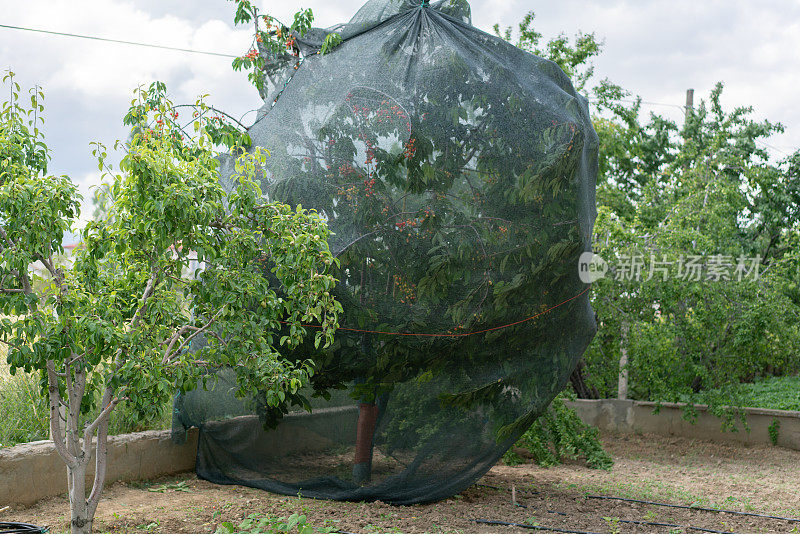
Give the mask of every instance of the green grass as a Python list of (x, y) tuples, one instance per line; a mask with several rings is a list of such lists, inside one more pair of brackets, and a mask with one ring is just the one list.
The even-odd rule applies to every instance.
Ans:
[[(19, 370), (15, 375), (11, 375), (7, 364), (5, 347), (0, 347), (0, 448), (8, 447), (25, 442), (49, 439), (49, 413), (46, 399), (43, 395), (39, 374), (27, 374)], [(171, 422), (171, 405), (164, 406), (156, 418), (141, 420), (123, 403), (112, 412), (109, 424), (109, 434), (113, 435), (148, 430), (169, 429)]]
[(800, 377), (773, 377), (767, 379), (763, 379), (750, 384), (741, 384), (740, 389), (747, 406), (774, 409), (800, 411)]
[(0, 448), (31, 441), (48, 439), (48, 409), (46, 401), (40, 393), (41, 389), (38, 377), (19, 372), (12, 376), (5, 362), (6, 356), (5, 346), (0, 351)]
[[(731, 404), (748, 407), (796, 411), (800, 411), (800, 376), (777, 377), (761, 378), (751, 383), (740, 384), (731, 391), (735, 400)], [(721, 390), (702, 391), (694, 397), (694, 404), (709, 404), (709, 399), (714, 398), (719, 399)], [(681, 400), (688, 403), (688, 396), (682, 396)], [(723, 398), (727, 398), (726, 394)]]

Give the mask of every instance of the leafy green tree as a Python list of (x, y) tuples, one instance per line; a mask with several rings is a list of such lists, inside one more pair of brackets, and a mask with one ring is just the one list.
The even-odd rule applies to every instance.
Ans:
[[(0, 110), (0, 338), (7, 346), (11, 370), (41, 371), (49, 401), (51, 433), (57, 452), (67, 465), (72, 533), (90, 533), (106, 474), (108, 416), (123, 401), (143, 416), (170, 399), (176, 389), (185, 390), (205, 381), (209, 371), (225, 366), (235, 371), (241, 394), (258, 390), (269, 406), (277, 406), (308, 383), (315, 370), (312, 361), (289, 361), (281, 355), (311, 337), (317, 346), (331, 343), (341, 308), (331, 293), (335, 282), (329, 271), (335, 262), (328, 248), (327, 226), (316, 213), (264, 200), (255, 178), (266, 156), (258, 151), (237, 159), (235, 185), (229, 193), (220, 185), (214, 148), (201, 100), (190, 136), (178, 127), (178, 113), (167, 98), (163, 83), (138, 90), (126, 120), (135, 130), (116, 174), (106, 164), (106, 148), (95, 145), (100, 167), (111, 171), (109, 216), (86, 226), (73, 268), (65, 269), (54, 264), (53, 257), (61, 252), (62, 237), (78, 217), (79, 197), (70, 179), (46, 175), (48, 154), (40, 129), (41, 93), (34, 91), (31, 110), (20, 105), (18, 85), (10, 72), (4, 79), (11, 84), (11, 97)], [(44, 265), (54, 282), (39, 293), (33, 291), (30, 274), (35, 261)], [(95, 439), (95, 480), (89, 489), (84, 482)], [(202, 349), (187, 350), (201, 335), (207, 340)], [(322, 326), (312, 336), (302, 325), (308, 322)]]
[[(612, 263), (625, 264), (624, 269), (595, 285), (595, 308), (602, 324), (599, 333), (587, 356), (592, 382), (602, 395), (613, 396), (619, 371), (617, 363), (623, 349), (628, 351), (631, 392), (634, 398), (696, 402), (703, 391), (714, 391), (701, 397), (723, 416), (723, 404), (736, 405), (735, 384), (765, 374), (798, 371), (800, 301), (796, 295), (798, 262), (790, 246), (797, 233), (798, 187), (795, 179), (797, 155), (775, 165), (759, 142), (782, 129), (781, 125), (752, 119), (750, 107), (725, 111), (720, 102), (722, 84), (713, 90), (709, 100), (688, 113), (684, 126), (653, 114), (647, 124), (639, 124), (637, 104), (614, 119), (596, 119), (604, 155), (598, 198), (600, 206), (595, 241), (598, 253)], [(630, 262), (644, 262), (660, 269), (635, 276)], [(700, 259), (702, 269), (692, 269), (690, 262)]]
[[(684, 125), (656, 114), (642, 118), (641, 101), (605, 78), (597, 83), (591, 60), (603, 50), (593, 34), (578, 33), (572, 41), (563, 34), (545, 43), (533, 26), (534, 15), (531, 11), (515, 29), (495, 27), (495, 33), (519, 47), (555, 61), (595, 105), (593, 120), (600, 142), (595, 251), (612, 263), (635, 258), (671, 263), (675, 269), (666, 281), (660, 274), (642, 282), (624, 278), (632, 273), (614, 273), (594, 285), (593, 305), (599, 320), (599, 333), (571, 381), (577, 393), (586, 397), (616, 397), (622, 350), (628, 351), (631, 394), (634, 398), (695, 401), (701, 391), (715, 391), (702, 397), (722, 415), (721, 405), (737, 403), (733, 385), (761, 374), (797, 372), (800, 368), (798, 357), (798, 262), (794, 250), (800, 217), (799, 152), (776, 164), (768, 156), (761, 141), (782, 130), (781, 124), (752, 120), (752, 108), (723, 109), (720, 100), (723, 86), (717, 85), (707, 102), (688, 112)], [(708, 272), (701, 273), (701, 280), (676, 280), (678, 265), (692, 255), (733, 263), (732, 275), (742, 260), (758, 258), (759, 279), (707, 280)]]

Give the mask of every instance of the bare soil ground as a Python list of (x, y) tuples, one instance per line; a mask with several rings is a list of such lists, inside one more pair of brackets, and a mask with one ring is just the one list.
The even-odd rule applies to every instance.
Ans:
[[(193, 476), (115, 485), (107, 489), (98, 511), (95, 530), (101, 532), (213, 533), (223, 521), (237, 522), (252, 513), (287, 516), (295, 512), (307, 515), (309, 524), (357, 534), (406, 533), (507, 533), (527, 531), (519, 527), (483, 524), (474, 520), (500, 521), (595, 533), (668, 533), (721, 532), (749, 533), (800, 532), (800, 522), (665, 507), (589, 497), (610, 496), (800, 518), (800, 452), (777, 448), (736, 446), (676, 438), (605, 435), (602, 440), (617, 462), (611, 471), (595, 471), (575, 463), (547, 469), (529, 465), (516, 467), (496, 466), (476, 485), (456, 497), (435, 504), (400, 507), (380, 503), (341, 503), (275, 495), (244, 487), (214, 485)], [(67, 530), (67, 500), (62, 497), (44, 501), (33, 507), (0, 513), (0, 521), (22, 521), (51, 526), (54, 534)], [(512, 485), (516, 492), (517, 505), (510, 499)], [(635, 523), (631, 522), (661, 523), (683, 527)]]

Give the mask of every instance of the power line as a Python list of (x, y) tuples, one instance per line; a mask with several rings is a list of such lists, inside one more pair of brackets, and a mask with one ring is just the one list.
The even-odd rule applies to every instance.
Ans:
[[(640, 100), (620, 99), (616, 102), (631, 103), (640, 103), (646, 105), (657, 106), (672, 107), (685, 111), (685, 107), (674, 104)], [(800, 149), (800, 147), (785, 147), (792, 151), (789, 152), (759, 139), (754, 141), (766, 148), (773, 150), (787, 156), (789, 156), (796, 151)], [(601, 101), (596, 98), (588, 98), (588, 102), (597, 103)]]
[[(24, 27), (2, 24), (0, 24), (0, 28), (2, 28), (39, 33), (67, 37), (121, 44), (189, 53), (229, 58), (237, 58), (237, 55), (191, 49), (131, 41), (93, 36)], [(649, 101), (625, 99), (620, 99), (619, 102), (630, 103), (639, 103), (644, 105), (670, 107), (679, 109), (684, 112), (685, 107), (674, 104)], [(767, 147), (788, 156), (789, 153), (776, 147), (761, 141), (756, 141)], [(589, 102), (600, 102), (595, 98), (588, 98)]]
[[(616, 102), (631, 103), (638, 103), (646, 105), (656, 106), (673, 107), (683, 111), (685, 110), (685, 107), (675, 104), (656, 102), (640, 100), (624, 99), (615, 100)], [(601, 101), (596, 98), (587, 98), (590, 102), (597, 103)]]
[(230, 58), (235, 58), (239, 56), (215, 52), (197, 50), (185, 48), (175, 47), (130, 41), (92, 36), (31, 28), (0, 24), (0, 28), (12, 29), (53, 35), (99, 41), (130, 45), (175, 51), (198, 54)]

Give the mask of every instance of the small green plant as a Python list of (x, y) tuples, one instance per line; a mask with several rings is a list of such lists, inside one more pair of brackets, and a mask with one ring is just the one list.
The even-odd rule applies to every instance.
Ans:
[(620, 517), (603, 517), (603, 520), (607, 523), (609, 530), (609, 534), (620, 534), (621, 532), (620, 521)]
[(191, 491), (188, 485), (188, 481), (181, 481), (176, 483), (164, 484), (156, 487), (148, 488), (148, 491), (151, 492), (166, 493), (167, 491), (186, 492), (191, 492)]
[(224, 522), (217, 529), (215, 534), (283, 534), (293, 533), (302, 534), (325, 533), (331, 533), (336, 530), (332, 527), (314, 527), (308, 524), (306, 516), (294, 513), (288, 517), (275, 517), (270, 515), (254, 514), (250, 515), (237, 525), (230, 522)]
[(780, 429), (780, 420), (774, 417), (771, 423), (768, 428), (768, 432), (772, 445), (775, 446), (778, 444), (779, 433)]

